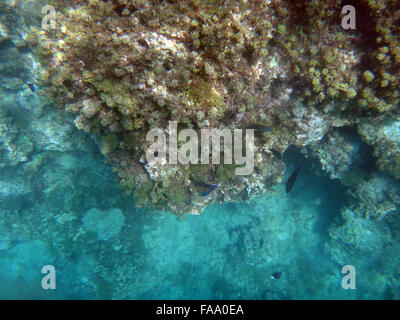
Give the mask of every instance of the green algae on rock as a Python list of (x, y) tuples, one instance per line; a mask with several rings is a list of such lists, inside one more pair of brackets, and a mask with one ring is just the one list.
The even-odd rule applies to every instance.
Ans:
[[(175, 213), (200, 213), (210, 202), (242, 200), (269, 190), (282, 179), (285, 166), (279, 159), (271, 158), (267, 150), (272, 148), (283, 151), (290, 145), (303, 146), (320, 140), (331, 128), (357, 123), (362, 119), (370, 120), (378, 116), (397, 114), (399, 99), (399, 29), (400, 5), (395, 1), (360, 1), (360, 8), (370, 16), (370, 22), (353, 32), (343, 30), (339, 24), (342, 1), (324, 3), (317, 1), (202, 1), (126, 1), (74, 0), (68, 2), (52, 1), (58, 9), (57, 18), (58, 28), (51, 31), (31, 30), (30, 37), (38, 44), (38, 52), (48, 69), (43, 72), (43, 81), (47, 86), (47, 93), (76, 114), (75, 125), (100, 139), (102, 150), (120, 177), (121, 184), (136, 195), (138, 204), (169, 210)], [(208, 166), (203, 173), (204, 180), (220, 184), (219, 189), (209, 197), (203, 199), (189, 179), (196, 165), (153, 165), (146, 162), (144, 155), (147, 148), (146, 133), (153, 128), (166, 129), (170, 120), (177, 121), (181, 128), (240, 128), (247, 123), (258, 123), (275, 128), (268, 136), (255, 137), (255, 172), (250, 176), (231, 178), (226, 167)]]

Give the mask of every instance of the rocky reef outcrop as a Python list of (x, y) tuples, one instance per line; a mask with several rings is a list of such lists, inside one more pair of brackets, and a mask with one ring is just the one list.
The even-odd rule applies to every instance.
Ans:
[(377, 164), (380, 170), (387, 172), (396, 179), (400, 179), (400, 122), (396, 117), (392, 118), (382, 119), (372, 122), (361, 122), (358, 127), (362, 138), (369, 144), (374, 147), (374, 154), (377, 159)]
[(77, 217), (76, 213), (80, 212), (84, 206), (83, 213), (91, 207), (112, 207), (112, 203), (107, 197), (95, 198), (100, 194), (114, 195), (116, 199), (121, 199), (122, 195), (117, 185), (110, 187), (109, 182), (115, 183), (115, 177), (106, 165), (92, 138), (78, 131), (74, 125), (72, 116), (59, 110), (46, 97), (38, 94), (41, 88), (36, 78), (40, 69), (40, 64), (36, 55), (31, 51), (27, 38), (29, 27), (41, 25), (41, 10), (46, 1), (1, 1), (0, 6), (0, 67), (1, 71), (0, 84), (0, 250), (4, 250), (18, 243), (35, 239), (51, 239), (59, 244), (61, 251), (64, 235), (59, 231), (55, 231), (53, 221), (56, 225), (73, 224)]
[[(47, 95), (57, 99), (65, 109), (76, 114), (75, 125), (99, 139), (102, 151), (113, 165), (123, 186), (134, 193), (139, 204), (180, 213), (200, 213), (207, 204), (216, 201), (244, 200), (268, 190), (283, 178), (284, 164), (267, 150), (272, 148), (282, 152), (290, 145), (302, 146), (318, 141), (332, 128), (358, 123), (362, 119), (369, 120), (397, 113), (399, 99), (397, 70), (399, 66), (399, 4), (395, 1), (360, 1), (358, 14), (369, 16), (369, 22), (359, 26), (355, 31), (343, 30), (341, 23), (341, 2), (297, 1), (222, 1), (162, 1), (75, 1), (55, 1), (57, 28), (47, 31), (32, 27), (27, 37), (32, 46), (36, 45), (42, 62), (47, 66), (41, 73), (41, 79), (47, 87)], [(177, 121), (179, 129), (192, 128), (199, 132), (203, 128), (236, 129), (255, 122), (273, 129), (269, 134), (255, 135), (255, 173), (250, 176), (235, 176), (230, 165), (216, 166), (198, 164), (154, 166), (143, 158), (147, 149), (146, 133), (153, 128), (167, 129), (169, 121)], [(201, 197), (201, 190), (190, 180), (191, 176), (200, 177), (207, 183), (217, 183), (220, 187), (207, 197)], [(342, 169), (338, 168), (331, 170), (332, 177), (340, 176)]]
[(326, 134), (322, 140), (317, 143), (310, 144), (306, 150), (306, 154), (310, 154), (311, 157), (318, 159), (321, 165), (322, 169), (326, 171), (332, 179), (342, 179), (351, 168), (353, 171), (358, 161), (360, 163), (360, 147), (359, 143), (347, 135), (336, 130), (333, 130)]

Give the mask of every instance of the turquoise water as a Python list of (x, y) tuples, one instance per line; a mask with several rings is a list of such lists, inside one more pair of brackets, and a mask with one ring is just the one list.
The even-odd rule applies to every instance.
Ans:
[[(355, 128), (335, 129), (351, 149), (350, 173), (368, 181), (363, 189), (355, 189), (329, 174), (322, 164), (325, 154), (290, 147), (282, 158), (286, 166), (284, 179), (270, 192), (245, 202), (209, 205), (201, 215), (186, 215), (182, 218), (148, 208), (137, 208), (133, 197), (119, 187), (118, 178), (100, 151), (96, 139), (75, 128), (73, 115), (59, 111), (51, 101), (38, 94), (39, 87), (30, 88), (28, 84), (34, 83), (38, 61), (31, 51), (17, 42), (26, 35), (22, 25), (31, 23), (27, 17), (0, 20), (0, 224), (0, 299), (400, 299), (400, 259), (399, 180), (378, 169), (371, 147), (365, 144)], [(55, 290), (45, 290), (42, 286), (42, 267), (52, 265), (56, 271)], [(345, 264), (355, 267), (355, 289), (344, 289), (342, 268)], [(285, 183), (294, 169), (299, 166), (301, 170), (290, 194), (285, 191)], [(380, 219), (372, 219), (365, 214), (367, 208), (379, 209), (382, 204), (387, 213)], [(390, 135), (398, 144), (400, 129), (396, 122), (387, 126)], [(10, 13), (1, 2), (0, 12), (4, 18)], [(282, 273), (279, 279), (270, 278), (276, 272)], [(319, 153), (320, 159), (311, 155)]]
[[(396, 268), (399, 262), (398, 243), (391, 238), (388, 226), (365, 220), (366, 225), (353, 242), (346, 243), (346, 225), (357, 221), (344, 221), (340, 213), (347, 203), (346, 191), (340, 184), (323, 175), (317, 177), (310, 169), (310, 163), (304, 160), (297, 150), (289, 150), (287, 158), (301, 163), (302, 170), (291, 193), (287, 196), (283, 184), (277, 185), (275, 194), (268, 194), (253, 202), (209, 206), (201, 216), (188, 215), (182, 220), (169, 213), (135, 208), (134, 203), (116, 188), (116, 178), (103, 163), (104, 159), (94, 149), (92, 156), (78, 154), (61, 157), (54, 162), (50, 160), (39, 169), (38, 175), (50, 176), (55, 185), (52, 190), (17, 198), (7, 206), (2, 203), (1, 227), (3, 237), (8, 235), (10, 243), (0, 252), (1, 298), (100, 299), (350, 299), (390, 298), (396, 288)], [(121, 208), (126, 219), (119, 233), (108, 240), (99, 240), (96, 235), (84, 231), (82, 218), (91, 206), (105, 210), (111, 207)], [(357, 290), (344, 290), (341, 285), (342, 278), (341, 269), (344, 264), (355, 265), (357, 273)], [(53, 265), (56, 269), (57, 288), (53, 292), (41, 289), (42, 265)], [(269, 277), (276, 271), (282, 272), (281, 279), (273, 280)], [(2, 169), (2, 178), (13, 171)]]

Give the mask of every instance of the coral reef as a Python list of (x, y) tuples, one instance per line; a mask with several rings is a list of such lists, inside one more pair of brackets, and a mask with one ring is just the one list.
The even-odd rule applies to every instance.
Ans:
[[(71, 225), (77, 218), (74, 212), (84, 212), (92, 207), (106, 208), (113, 207), (113, 203), (107, 199), (96, 200), (95, 194), (107, 194), (118, 199), (124, 198), (117, 185), (110, 187), (109, 182), (116, 183), (116, 177), (109, 171), (97, 149), (96, 143), (89, 137), (77, 130), (73, 123), (73, 118), (70, 114), (62, 113), (45, 97), (38, 95), (41, 86), (35, 80), (40, 67), (35, 55), (28, 48), (26, 37), (29, 25), (40, 25), (41, 9), (46, 1), (7, 1), (0, 3), (0, 32), (7, 30), (7, 38), (3, 32), (0, 39), (0, 68), (3, 72), (0, 81), (0, 230), (0, 247), (7, 247), (17, 243), (37, 239), (47, 238), (57, 242), (60, 250), (64, 250), (62, 243), (66, 240), (61, 231), (56, 231), (49, 221), (57, 221), (58, 225)], [(26, 212), (27, 221), (22, 218), (20, 212)], [(44, 230), (34, 232), (42, 225)], [(32, 84), (32, 89), (26, 84)]]
[(356, 211), (363, 214), (364, 218), (382, 220), (387, 214), (398, 213), (400, 204), (400, 185), (398, 181), (384, 175), (374, 174), (371, 178), (357, 185), (351, 193), (357, 200), (356, 205)]
[(351, 265), (356, 266), (357, 274), (357, 283), (358, 299), (367, 299), (371, 296), (380, 294), (383, 299), (391, 299), (399, 295), (398, 285), (399, 283), (397, 276), (394, 277), (390, 276), (392, 267), (391, 262), (397, 259), (399, 249), (400, 249), (398, 242), (393, 240), (390, 227), (386, 224), (366, 219), (356, 211), (349, 209), (343, 209), (342, 214), (344, 222), (339, 224), (333, 224), (329, 229), (330, 240), (325, 243), (324, 250), (338, 265)]
[[(117, 1), (53, 1), (57, 8), (57, 30), (39, 31), (41, 6), (49, 1), (7, 0), (0, 3), (0, 206), (0, 298), (96, 299), (400, 299), (399, 255), (400, 247), (399, 183), (398, 178), (399, 123), (395, 92), (398, 88), (398, 3), (393, 1), (357, 1), (370, 19), (354, 31), (341, 30), (337, 20), (342, 2), (323, 3), (315, 1)], [(177, 119), (180, 129), (216, 127), (232, 129), (255, 123), (271, 128), (270, 133), (255, 132), (255, 170), (252, 176), (235, 176), (235, 165), (159, 165), (144, 160), (145, 134), (152, 127), (166, 128), (168, 121)], [(124, 187), (134, 192), (138, 205), (172, 210), (176, 213), (199, 212), (210, 202), (250, 201), (209, 206), (203, 216), (186, 216), (183, 221), (167, 212), (135, 208), (131, 196), (125, 196), (99, 150), (106, 155)], [(274, 193), (263, 193), (281, 180), (285, 167), (279, 156), (290, 145), (296, 145), (313, 159), (304, 159), (297, 148), (291, 148), (282, 156), (289, 169), (300, 162), (302, 169), (293, 191), (287, 195), (282, 184), (275, 186)], [(57, 291), (37, 290), (41, 267), (51, 263), (57, 267)], [(350, 263), (357, 268), (357, 290), (341, 290), (340, 267)], [(39, 94), (46, 93), (36, 78), (40, 73), (50, 96), (62, 103), (59, 109)], [(220, 185), (207, 197), (200, 197), (203, 190), (196, 180)], [(27, 46), (40, 44), (43, 69)], [(333, 180), (313, 168), (314, 162), (323, 164)], [(329, 87), (329, 81), (349, 82), (338, 89)], [(283, 272), (280, 281), (270, 280), (270, 273)], [(184, 60), (190, 55), (195, 57), (196, 65)], [(77, 125), (90, 133), (80, 132), (73, 126)], [(64, 105), (76, 114), (64, 113)], [(349, 205), (346, 191), (354, 197)], [(376, 173), (375, 160), (383, 171)], [(359, 91), (370, 98), (371, 106)]]
[[(138, 204), (171, 210), (176, 213), (200, 213), (206, 205), (214, 201), (244, 200), (268, 190), (282, 178), (284, 165), (265, 151), (271, 148), (283, 151), (291, 144), (300, 146), (319, 141), (330, 128), (354, 124), (361, 118), (371, 119), (397, 113), (399, 98), (397, 70), (399, 66), (399, 27), (400, 5), (395, 1), (378, 2), (362, 0), (359, 4), (359, 14), (369, 16), (369, 22), (358, 27), (356, 31), (343, 30), (340, 23), (341, 2), (300, 1), (290, 2), (281, 0), (269, 1), (162, 1), (73, 1), (52, 1), (57, 9), (57, 29), (46, 31), (32, 27), (27, 37), (32, 46), (37, 45), (41, 59), (48, 67), (41, 72), (42, 82), (48, 87), (47, 95), (56, 99), (68, 110), (77, 114), (74, 124), (99, 139), (102, 151), (114, 167), (124, 187), (136, 195)], [(148, 146), (145, 137), (149, 129), (157, 128), (166, 129), (170, 120), (178, 121), (179, 128), (240, 128), (247, 123), (258, 122), (274, 129), (270, 134), (256, 137), (255, 175), (227, 179), (228, 170), (207, 166), (199, 169), (195, 165), (155, 166), (143, 159)], [(208, 197), (202, 198), (188, 178), (199, 170), (206, 183), (217, 183), (221, 186)]]
[(0, 168), (7, 166), (14, 166), (22, 162), (28, 161), (27, 160), (28, 155), (33, 149), (32, 143), (26, 137), (22, 137), (18, 140), (18, 130), (13, 123), (12, 118), (6, 116), (4, 109), (0, 109)]

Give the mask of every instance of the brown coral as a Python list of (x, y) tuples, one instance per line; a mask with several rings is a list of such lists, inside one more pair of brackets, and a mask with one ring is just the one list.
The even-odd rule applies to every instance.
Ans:
[[(77, 114), (76, 125), (100, 138), (103, 145), (102, 149), (118, 173), (124, 186), (134, 189), (140, 203), (161, 208), (168, 208), (175, 212), (200, 212), (214, 197), (224, 201), (246, 199), (249, 195), (246, 189), (256, 193), (263, 192), (281, 179), (284, 168), (282, 163), (271, 158), (265, 150), (271, 147), (282, 151), (291, 144), (302, 145), (321, 139), (331, 126), (340, 126), (354, 123), (358, 117), (370, 117), (396, 111), (399, 80), (395, 73), (398, 68), (399, 7), (394, 0), (382, 5), (363, 0), (360, 5), (370, 13), (372, 23), (356, 34), (342, 30), (339, 23), (341, 5), (340, 1), (325, 3), (318, 1), (241, 1), (237, 0), (175, 1), (85, 1), (75, 0), (67, 3), (54, 1), (60, 8), (57, 15), (58, 29), (39, 33), (40, 53), (48, 66), (43, 78), (48, 83), (48, 93)], [(211, 198), (202, 198), (189, 180), (195, 166), (168, 166), (151, 168), (143, 158), (148, 145), (144, 137), (150, 128), (167, 128), (169, 120), (178, 121), (180, 128), (191, 127), (197, 129), (207, 127), (235, 129), (248, 122), (258, 122), (275, 128), (271, 134), (256, 137), (257, 154), (254, 175), (237, 179), (227, 179)], [(204, 169), (203, 177), (206, 182), (218, 183), (218, 170), (211, 165)], [(376, 50), (362, 46), (355, 39), (365, 40), (372, 28), (376, 28), (373, 34)], [(264, 172), (275, 172), (265, 180)], [(169, 190), (179, 184), (182, 191)], [(368, 62), (368, 68), (362, 66), (365, 58)]]

